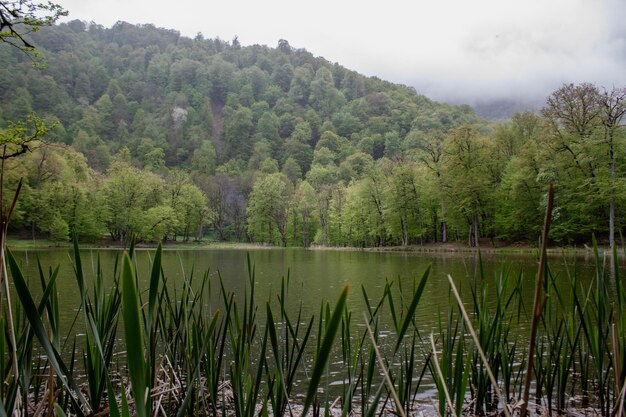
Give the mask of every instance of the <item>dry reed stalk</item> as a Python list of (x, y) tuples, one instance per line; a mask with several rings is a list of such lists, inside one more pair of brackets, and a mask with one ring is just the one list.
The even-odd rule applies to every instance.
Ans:
[(614, 376), (616, 388), (616, 392), (620, 392), (620, 394), (622, 390), (621, 379), (619, 374), (621, 359), (619, 353), (619, 342), (617, 332), (617, 327), (614, 320), (611, 326), (611, 343), (613, 351), (613, 360)]
[(548, 198), (542, 236), (542, 244), (537, 276), (533, 309), (533, 315), (531, 325), (531, 330), (529, 342), (527, 367), (524, 382), (523, 401), (520, 411), (520, 417), (525, 417), (529, 400), (530, 390), (530, 385), (534, 363), (535, 346), (538, 324), (540, 320), (543, 309), (543, 304), (541, 300), (541, 295), (543, 284), (543, 277), (547, 254), (547, 245), (553, 207), (554, 193), (553, 185), (550, 183), (548, 191)]
[(454, 406), (451, 399), (444, 377), (438, 362), (437, 353), (433, 336), (432, 332), (430, 336), (434, 363), (435, 367), (443, 388), (450, 411), (454, 417), (457, 417), (454, 411)]
[(373, 347), (382, 373), (389, 390), (394, 400), (398, 414), (402, 417), (407, 417), (403, 409), (400, 401), (393, 384), (386, 369), (382, 356), (379, 349), (377, 345), (366, 314), (364, 313), (365, 324), (367, 328), (369, 337)]
[(448, 273), (448, 279), (452, 290), (461, 311), (466, 324), (475, 344), (477, 350), (482, 360), (492, 385), (499, 399), (504, 405), (503, 411), (507, 417), (511, 417), (506, 399), (502, 394), (495, 377), (492, 371), (487, 358), (480, 344), (479, 339), (474, 329), (457, 289), (451, 276)]
[(613, 417), (617, 415), (622, 416), (623, 416), (624, 410), (624, 401), (626, 394), (626, 380), (625, 380), (622, 385), (622, 389), (616, 400), (616, 403), (614, 408), (611, 414)]

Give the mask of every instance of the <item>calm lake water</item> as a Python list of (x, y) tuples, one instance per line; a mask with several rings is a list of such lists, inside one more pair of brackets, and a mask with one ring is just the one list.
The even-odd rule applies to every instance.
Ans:
[[(414, 321), (423, 335), (438, 334), (440, 313), (445, 317), (451, 302), (447, 274), (452, 275), (467, 305), (471, 302), (471, 287), (487, 288), (489, 300), (495, 298), (494, 282), (503, 274), (516, 277), (522, 273), (522, 292), (527, 311), (532, 308), (537, 260), (537, 255), (502, 255), (486, 254), (482, 256), (483, 278), (480, 279), (478, 255), (471, 253), (388, 253), (353, 251), (264, 248), (251, 250), (228, 249), (178, 250), (165, 250), (163, 256), (164, 273), (172, 290), (180, 291), (185, 276), (193, 275), (194, 279), (192, 286), (198, 288), (206, 275), (212, 287), (213, 299), (219, 305), (219, 275), (223, 280), (225, 288), (242, 300), (248, 284), (248, 256), (255, 271), (256, 300), (260, 313), (265, 315), (263, 305), (268, 299), (277, 307), (277, 295), (280, 291), (282, 278), (289, 276), (288, 309), (295, 313), (302, 304), (305, 319), (318, 314), (321, 303), (327, 301), (334, 304), (345, 284), (350, 286), (348, 305), (359, 334), (364, 330), (363, 313), (367, 309), (361, 287), (366, 289), (371, 302), (376, 303), (382, 294), (386, 280), (393, 281), (394, 293), (399, 302), (399, 285), (409, 294), (431, 264), (431, 272)], [(79, 326), (71, 327), (76, 317), (80, 301), (69, 250), (52, 250), (18, 251), (14, 252), (31, 282), (31, 289), (35, 294), (40, 293), (37, 265), (38, 258), (44, 268), (60, 266), (60, 274), (57, 283), (63, 309), (60, 313), (62, 332), (71, 339), (83, 331)], [(567, 274), (576, 270), (588, 285), (593, 277), (594, 263), (592, 257), (561, 256), (550, 257), (549, 264), (556, 275), (556, 281), (567, 280)], [(115, 250), (94, 250), (82, 250), (83, 267), (89, 279), (93, 278), (99, 260), (105, 276), (112, 280), (115, 259), (122, 252)], [(139, 272), (140, 290), (146, 291), (153, 250), (138, 249), (134, 260)], [(341, 358), (335, 357), (332, 361), (336, 370), (331, 371), (331, 385), (340, 389), (343, 379)], [(432, 398), (436, 396), (436, 389), (430, 377), (426, 375), (417, 398)], [(391, 330), (391, 318), (383, 318), (381, 329)], [(523, 335), (527, 334), (523, 324), (513, 331)], [(386, 330), (381, 330), (380, 341), (384, 348)]]
[[(524, 275), (523, 295), (531, 309), (537, 261), (536, 255), (503, 255), (483, 254), (482, 261), (485, 280), (480, 280), (478, 255), (470, 253), (384, 253), (374, 252), (265, 248), (252, 250), (227, 249), (199, 250), (165, 250), (163, 258), (164, 271), (170, 286), (180, 288), (184, 276), (194, 275), (194, 286), (199, 286), (207, 270), (214, 291), (219, 288), (218, 273), (222, 278), (226, 288), (242, 298), (248, 281), (247, 256), (255, 268), (256, 300), (261, 307), (268, 299), (275, 303), (282, 277), (290, 277), (289, 303), (295, 312), (301, 302), (306, 315), (318, 313), (321, 301), (335, 302), (344, 285), (350, 285), (348, 304), (356, 320), (360, 320), (366, 308), (361, 287), (366, 289), (371, 300), (378, 300), (388, 279), (410, 291), (430, 264), (432, 269), (416, 318), (417, 323), (426, 329), (436, 327), (438, 313), (447, 310), (450, 302), (447, 275), (451, 275), (468, 301), (471, 285), (493, 287), (495, 279), (504, 271)], [(19, 251), (13, 252), (30, 278), (34, 293), (38, 292), (37, 258), (45, 269), (60, 265), (60, 275), (57, 282), (64, 309), (61, 313), (62, 328), (68, 329), (74, 319), (80, 300), (68, 249)], [(591, 277), (593, 269), (593, 258), (554, 256), (549, 261), (551, 267), (561, 279), (566, 279), (566, 274), (576, 268), (581, 275)], [(106, 277), (111, 276), (118, 250), (82, 250), (83, 267), (86, 273), (93, 275), (99, 259)], [(146, 290), (149, 267), (154, 251), (139, 249), (135, 258), (140, 278), (140, 290)]]

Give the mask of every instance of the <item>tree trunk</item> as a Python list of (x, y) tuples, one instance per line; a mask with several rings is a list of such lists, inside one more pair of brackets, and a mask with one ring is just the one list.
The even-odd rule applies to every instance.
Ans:
[(401, 227), (401, 234), (402, 244), (403, 246), (407, 246), (408, 236), (407, 226), (406, 223), (403, 218), (400, 219)]
[(612, 139), (609, 144), (610, 173), (610, 188), (609, 211), (609, 228), (610, 270), (610, 279), (613, 284), (615, 281), (615, 260), (613, 255), (615, 242), (615, 204), (614, 191), (615, 171), (614, 152)]
[(469, 243), (468, 241), (470, 247), (478, 247), (479, 245), (478, 239), (479, 235), (478, 214), (476, 208), (474, 208), (471, 219), (469, 223)]
[(201, 241), (203, 237), (203, 224), (204, 223), (200, 222), (198, 230), (196, 236), (196, 241)]
[(442, 198), (441, 203), (441, 209), (442, 213), (441, 218), (441, 242), (443, 243), (447, 243), (448, 239), (447, 223), (446, 218), (446, 212), (444, 202)]
[(293, 239), (294, 245), (296, 244), (297, 240), (297, 225), (298, 221), (297, 214), (296, 210), (294, 210), (293, 221)]

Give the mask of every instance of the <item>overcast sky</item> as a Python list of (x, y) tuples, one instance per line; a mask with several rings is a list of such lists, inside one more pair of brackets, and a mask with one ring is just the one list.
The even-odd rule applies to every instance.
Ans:
[(626, 0), (389, 0), (376, 2), (349, 0), (321, 0), (305, 2), (294, 0), (226, 0), (218, 1), (108, 0), (56, 0), (70, 12), (69, 18), (95, 22), (108, 27), (120, 20), (132, 23), (151, 23), (159, 27), (174, 29), (191, 38), (200, 32), (207, 38), (218, 37), (230, 41), (237, 35), (242, 45), (261, 44), (276, 46), (279, 39), (286, 39), (293, 47), (301, 48), (363, 74), (413, 86), (421, 93), (438, 100), (468, 102), (483, 99), (515, 97), (533, 100), (542, 99), (563, 83), (588, 81), (604, 87), (626, 86)]

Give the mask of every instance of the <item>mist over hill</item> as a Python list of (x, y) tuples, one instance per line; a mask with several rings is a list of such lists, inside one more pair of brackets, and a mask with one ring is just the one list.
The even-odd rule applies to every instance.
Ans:
[(494, 99), (490, 100), (484, 99), (478, 99), (469, 103), (479, 117), (492, 121), (501, 122), (510, 120), (514, 114), (526, 112), (538, 112), (545, 104), (545, 98), (532, 100), (526, 99), (519, 99), (512, 98), (508, 99)]

